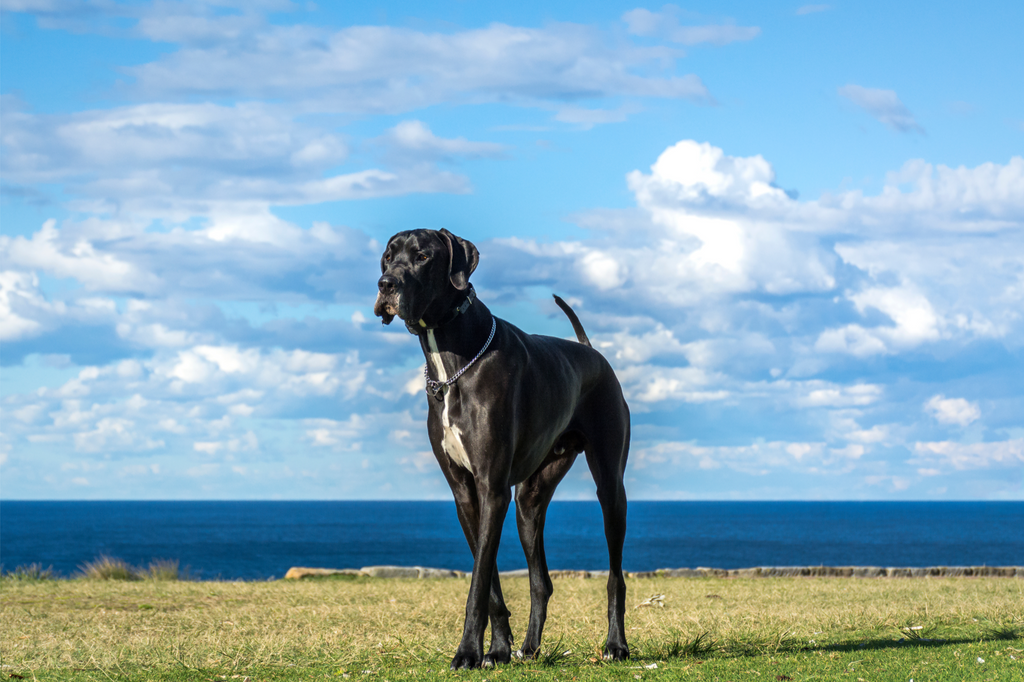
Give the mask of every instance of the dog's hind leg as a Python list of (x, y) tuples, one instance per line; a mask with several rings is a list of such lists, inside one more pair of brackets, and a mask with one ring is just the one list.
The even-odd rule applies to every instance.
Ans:
[(628, 413), (626, 413), (624, 428), (618, 429), (614, 421), (605, 421), (603, 427), (598, 430), (600, 437), (591, 439), (586, 449), (587, 461), (597, 486), (597, 495), (602, 508), (604, 528), (609, 554), (609, 576), (607, 585), (609, 630), (603, 657), (613, 660), (623, 660), (629, 657), (629, 650), (624, 633), (624, 619), (626, 587), (622, 570), (622, 558), (626, 527), (626, 512), (627, 504), (623, 481), (623, 476), (628, 452), (629, 436)]
[(543, 534), (547, 509), (557, 485), (569, 470), (574, 462), (576, 453), (571, 453), (548, 463), (522, 483), (516, 486), (516, 513), (518, 530), (529, 569), (531, 607), (528, 627), (519, 655), (524, 658), (533, 658), (539, 650), (547, 611), (547, 605), (553, 591), (545, 556)]

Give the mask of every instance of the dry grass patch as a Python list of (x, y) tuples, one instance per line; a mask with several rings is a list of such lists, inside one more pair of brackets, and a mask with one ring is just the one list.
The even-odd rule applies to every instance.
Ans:
[[(91, 561), (80, 565), (77, 577), (89, 580), (110, 580), (127, 581), (144, 580), (175, 581), (183, 579), (189, 579), (187, 572), (181, 572), (178, 560), (164, 560), (160, 559), (150, 562), (147, 567), (135, 567), (121, 559), (102, 555)], [(12, 576), (25, 569), (19, 567)], [(54, 578), (51, 571), (49, 578)]]
[[(56, 680), (72, 671), (116, 672), (130, 679), (214, 679), (216, 675), (252, 674), (254, 680), (291, 679), (331, 678), (370, 670), (390, 678), (442, 673), (460, 639), (468, 580), (324, 580), (259, 583), (203, 582), (29, 581), (6, 578), (0, 581), (0, 658), (5, 670)], [(627, 681), (654, 674), (641, 666), (658, 663), (661, 676), (679, 665), (709, 675), (713, 670), (774, 665), (787, 656), (819, 656), (837, 666), (850, 651), (867, 648), (887, 655), (908, 632), (954, 644), (993, 640), (1010, 653), (1024, 647), (1024, 581), (1013, 579), (883, 579), (877, 580), (776, 578), (768, 579), (629, 579), (626, 631), (634, 657), (629, 663), (606, 667), (599, 659), (606, 631), (606, 594), (603, 580), (556, 579), (541, 662), (509, 666), (508, 679), (533, 671), (570, 671), (582, 680), (620, 670)], [(523, 637), (529, 610), (528, 580), (519, 578), (503, 580), (517, 643)], [(634, 607), (657, 593), (663, 606)]]

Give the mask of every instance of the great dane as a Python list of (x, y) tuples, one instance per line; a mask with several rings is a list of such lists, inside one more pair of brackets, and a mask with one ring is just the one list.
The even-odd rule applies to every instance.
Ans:
[[(630, 654), (623, 630), (625, 587), (622, 565), (627, 505), (623, 482), (630, 435), (629, 412), (619, 383), (607, 360), (593, 348), (574, 311), (556, 295), (555, 300), (568, 317), (580, 342), (529, 334), (496, 317), (476, 297), (469, 279), (480, 259), (475, 245), (445, 230), (402, 231), (390, 239), (383, 254), (374, 312), (387, 325), (397, 316), (419, 340), (426, 359), (425, 376), (429, 403), (428, 432), (433, 451), (455, 498), (457, 514), (474, 558), (462, 640), (451, 663), (451, 669), (486, 667), (511, 660), (513, 639), (495, 562), (502, 528), (515, 486), (517, 526), (529, 569), (531, 608), (525, 639), (516, 655), (528, 659), (538, 653), (552, 587), (544, 552), (543, 531), (547, 508), (556, 487), (581, 451), (585, 453), (602, 509), (610, 564), (608, 583), (608, 634), (603, 656), (620, 661)], [(492, 633), (490, 648), (485, 654), (482, 644), (489, 616)]]

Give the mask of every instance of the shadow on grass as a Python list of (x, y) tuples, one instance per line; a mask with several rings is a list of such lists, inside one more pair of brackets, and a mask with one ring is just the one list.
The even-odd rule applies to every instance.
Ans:
[(901, 638), (897, 640), (877, 638), (852, 642), (834, 644), (812, 648), (816, 650), (846, 652), (914, 647), (928, 647), (937, 648), (983, 642), (1010, 641), (1016, 641), (1024, 639), (1024, 632), (1012, 625), (994, 625), (986, 628), (975, 637), (942, 638), (938, 637), (925, 637), (918, 633), (922, 628), (904, 628), (900, 630)]
[(695, 660), (715, 658), (746, 658), (819, 651), (845, 653), (912, 648), (939, 648), (983, 642), (1021, 642), (1023, 638), (1015, 632), (1013, 638), (1007, 633), (994, 633), (995, 636), (943, 638), (915, 638), (893, 639), (875, 638), (821, 645), (809, 646), (802, 642), (782, 636), (759, 639), (713, 642), (701, 647), (701, 637), (686, 650), (682, 650), (676, 645), (647, 646), (638, 651), (630, 660), (648, 661), (688, 659)]
[(959, 638), (955, 639), (920, 639), (902, 640), (880, 639), (864, 640), (857, 642), (834, 644), (817, 647), (803, 647), (803, 651), (831, 651), (847, 653), (870, 650), (913, 648), (938, 648), (961, 645), (978, 642), (977, 638)]

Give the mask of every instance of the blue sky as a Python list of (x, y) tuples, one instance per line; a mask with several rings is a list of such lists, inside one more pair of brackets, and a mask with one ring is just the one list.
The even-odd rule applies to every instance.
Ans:
[[(434, 3), (145, 2), (13, 0), (2, 2), (0, 314), (0, 494), (5, 499), (446, 499), (450, 495), (428, 449), (419, 344), (400, 327), (384, 327), (371, 315), (381, 247), (399, 229), (445, 227), (477, 244), (483, 255), (473, 283), (489, 307), (526, 330), (569, 337), (572, 330), (549, 296), (557, 292), (574, 304), (591, 337), (615, 366), (634, 414), (627, 492), (634, 499), (1024, 499), (1024, 105), (1021, 3), (689, 3), (680, 6), (610, 2)], [(579, 463), (559, 489), (563, 500), (593, 497), (587, 468)]]

